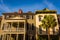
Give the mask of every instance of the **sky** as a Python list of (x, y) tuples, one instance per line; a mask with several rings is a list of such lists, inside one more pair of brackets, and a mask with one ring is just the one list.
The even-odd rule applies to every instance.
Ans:
[(0, 0), (0, 15), (2, 15), (2, 13), (9, 12), (18, 12), (19, 9), (22, 9), (24, 13), (25, 12), (31, 11), (34, 12), (37, 10), (44, 10), (42, 9), (47, 8), (51, 10), (57, 10), (57, 13), (60, 14), (60, 0)]

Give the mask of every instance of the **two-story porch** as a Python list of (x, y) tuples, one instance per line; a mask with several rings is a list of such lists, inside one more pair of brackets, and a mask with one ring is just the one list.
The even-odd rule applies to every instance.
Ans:
[(25, 28), (26, 24), (25, 26), (26, 23), (26, 20), (5, 20), (2, 27), (1, 34), (1, 40), (25, 40), (25, 35), (26, 31), (24, 30), (26, 30)]

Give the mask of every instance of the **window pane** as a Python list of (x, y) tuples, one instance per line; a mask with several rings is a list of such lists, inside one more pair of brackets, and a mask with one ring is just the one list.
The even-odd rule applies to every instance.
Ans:
[(34, 30), (34, 24), (32, 24), (32, 30)]
[(28, 29), (29, 24), (27, 22), (27, 31)]
[(17, 22), (13, 22), (12, 26), (15, 27), (19, 26), (18, 25), (18, 23)]
[(41, 18), (39, 18), (39, 21), (41, 21)]
[(32, 14), (32, 18), (33, 20), (33, 16)]
[(19, 22), (19, 27), (23, 28), (24, 26), (24, 22)]
[(20, 17), (23, 17), (23, 15), (20, 15)]
[(38, 19), (39, 17), (39, 21), (41, 21), (41, 16), (39, 14)]
[(29, 19), (29, 15), (27, 15), (26, 18)]

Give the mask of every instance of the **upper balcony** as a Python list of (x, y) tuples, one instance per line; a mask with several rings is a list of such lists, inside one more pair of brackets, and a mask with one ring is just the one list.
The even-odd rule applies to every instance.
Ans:
[(16, 34), (14, 33), (24, 34), (25, 30), (25, 27), (24, 22), (8, 22), (8, 24), (4, 24), (2, 29), (4, 33), (9, 33)]

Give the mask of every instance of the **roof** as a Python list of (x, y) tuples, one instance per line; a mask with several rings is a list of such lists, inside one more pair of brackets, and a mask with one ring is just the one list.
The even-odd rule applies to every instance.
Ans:
[(42, 9), (44, 10), (37, 10), (36, 13), (57, 13), (57, 11), (55, 10), (50, 10), (47, 8)]
[(3, 15), (30, 15), (39, 14), (40, 13), (41, 15), (41, 13), (45, 14), (46, 13), (51, 13), (49, 14), (53, 13), (57, 13), (57, 11), (55, 10), (50, 10), (47, 8), (42, 9), (44, 10), (38, 10), (34, 13), (33, 13), (30, 11), (29, 11), (26, 13), (21, 12), (23, 13), (19, 14), (19, 12), (7, 13), (3, 13)]
[(11, 13), (3, 13), (3, 15), (34, 15), (34, 13), (25, 13), (19, 14), (18, 12), (15, 12)]

